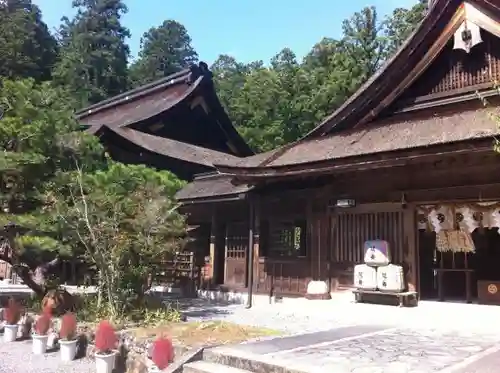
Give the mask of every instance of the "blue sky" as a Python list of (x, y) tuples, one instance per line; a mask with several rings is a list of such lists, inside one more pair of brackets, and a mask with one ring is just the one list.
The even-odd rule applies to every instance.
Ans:
[[(187, 28), (200, 59), (210, 64), (221, 54), (229, 54), (243, 62), (262, 60), (266, 62), (280, 50), (285, 47), (291, 48), (299, 57), (303, 57), (313, 45), (324, 37), (337, 37), (341, 31), (341, 22), (355, 12), (366, 6), (375, 5), (381, 14), (388, 14), (396, 7), (407, 7), (414, 4), (417, 0), (230, 0), (125, 0), (130, 12), (124, 17), (123, 23), (130, 29), (132, 36), (129, 42), (132, 54), (136, 55), (139, 49), (141, 35), (151, 27), (159, 25), (166, 19), (175, 19)], [(74, 14), (71, 8), (71, 0), (33, 0), (42, 10), (45, 21), (52, 30), (59, 25), (62, 16)]]

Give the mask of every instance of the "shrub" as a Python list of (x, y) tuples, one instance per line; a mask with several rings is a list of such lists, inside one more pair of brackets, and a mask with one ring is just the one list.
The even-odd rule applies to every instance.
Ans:
[(38, 318), (35, 324), (35, 331), (37, 335), (47, 335), (48, 332), (51, 326), (51, 315), (48, 313), (43, 312)]
[(98, 353), (103, 354), (107, 354), (111, 352), (115, 348), (117, 344), (117, 337), (114, 329), (112, 325), (107, 321), (102, 320), (97, 327), (95, 335), (95, 346)]
[(67, 313), (62, 317), (61, 322), (60, 335), (61, 339), (66, 340), (73, 340), (76, 338), (77, 326), (77, 320), (75, 314), (71, 313)]
[(48, 315), (48, 316), (52, 317), (53, 310), (51, 306), (49, 305), (45, 305), (42, 310), (42, 314), (44, 315)]
[(152, 359), (154, 363), (160, 370), (165, 369), (168, 365), (174, 358), (174, 351), (173, 346), (171, 340), (163, 337), (160, 337), (154, 341), (152, 349)]
[(4, 311), (4, 319), (7, 325), (17, 325), (21, 317), (21, 308), (19, 304), (12, 298), (10, 298), (8, 302), (7, 306)]

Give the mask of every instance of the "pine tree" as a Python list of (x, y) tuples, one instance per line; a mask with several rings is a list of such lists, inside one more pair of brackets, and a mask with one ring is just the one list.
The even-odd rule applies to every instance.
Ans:
[(47, 26), (43, 21), (40, 9), (29, 0), (7, 0), (0, 3), (0, 76), (10, 78), (32, 78), (38, 81), (43, 81), (51, 79), (51, 73), (57, 57), (57, 41), (50, 33)]
[(73, 0), (73, 7), (78, 9), (76, 16), (71, 20), (66, 18), (59, 31), (61, 47), (61, 57), (54, 74), (57, 82), (65, 86), (76, 99), (80, 107), (95, 103), (112, 96), (119, 94), (127, 89), (127, 66), (129, 54), (129, 48), (125, 41), (130, 35), (129, 30), (121, 24), (121, 18), (128, 10), (122, 0)]

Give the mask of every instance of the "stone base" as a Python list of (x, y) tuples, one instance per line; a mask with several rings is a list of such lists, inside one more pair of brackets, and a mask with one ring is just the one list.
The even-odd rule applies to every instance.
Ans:
[(311, 300), (328, 300), (332, 299), (330, 293), (325, 293), (327, 294), (306, 294), (305, 297), (306, 299)]
[(305, 297), (306, 299), (313, 300), (326, 300), (331, 299), (331, 296), (329, 291), (328, 290), (328, 284), (324, 281), (310, 281), (307, 286), (307, 291)]

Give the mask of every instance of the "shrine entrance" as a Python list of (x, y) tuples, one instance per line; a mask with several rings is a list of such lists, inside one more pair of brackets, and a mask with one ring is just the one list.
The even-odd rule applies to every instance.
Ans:
[(462, 301), (470, 303), (476, 301), (482, 304), (500, 304), (500, 272), (497, 268), (500, 264), (500, 202), (478, 203), (447, 204), (428, 206), (419, 206), (418, 211), (418, 246), (420, 295), (421, 299), (435, 299), (441, 301)]

